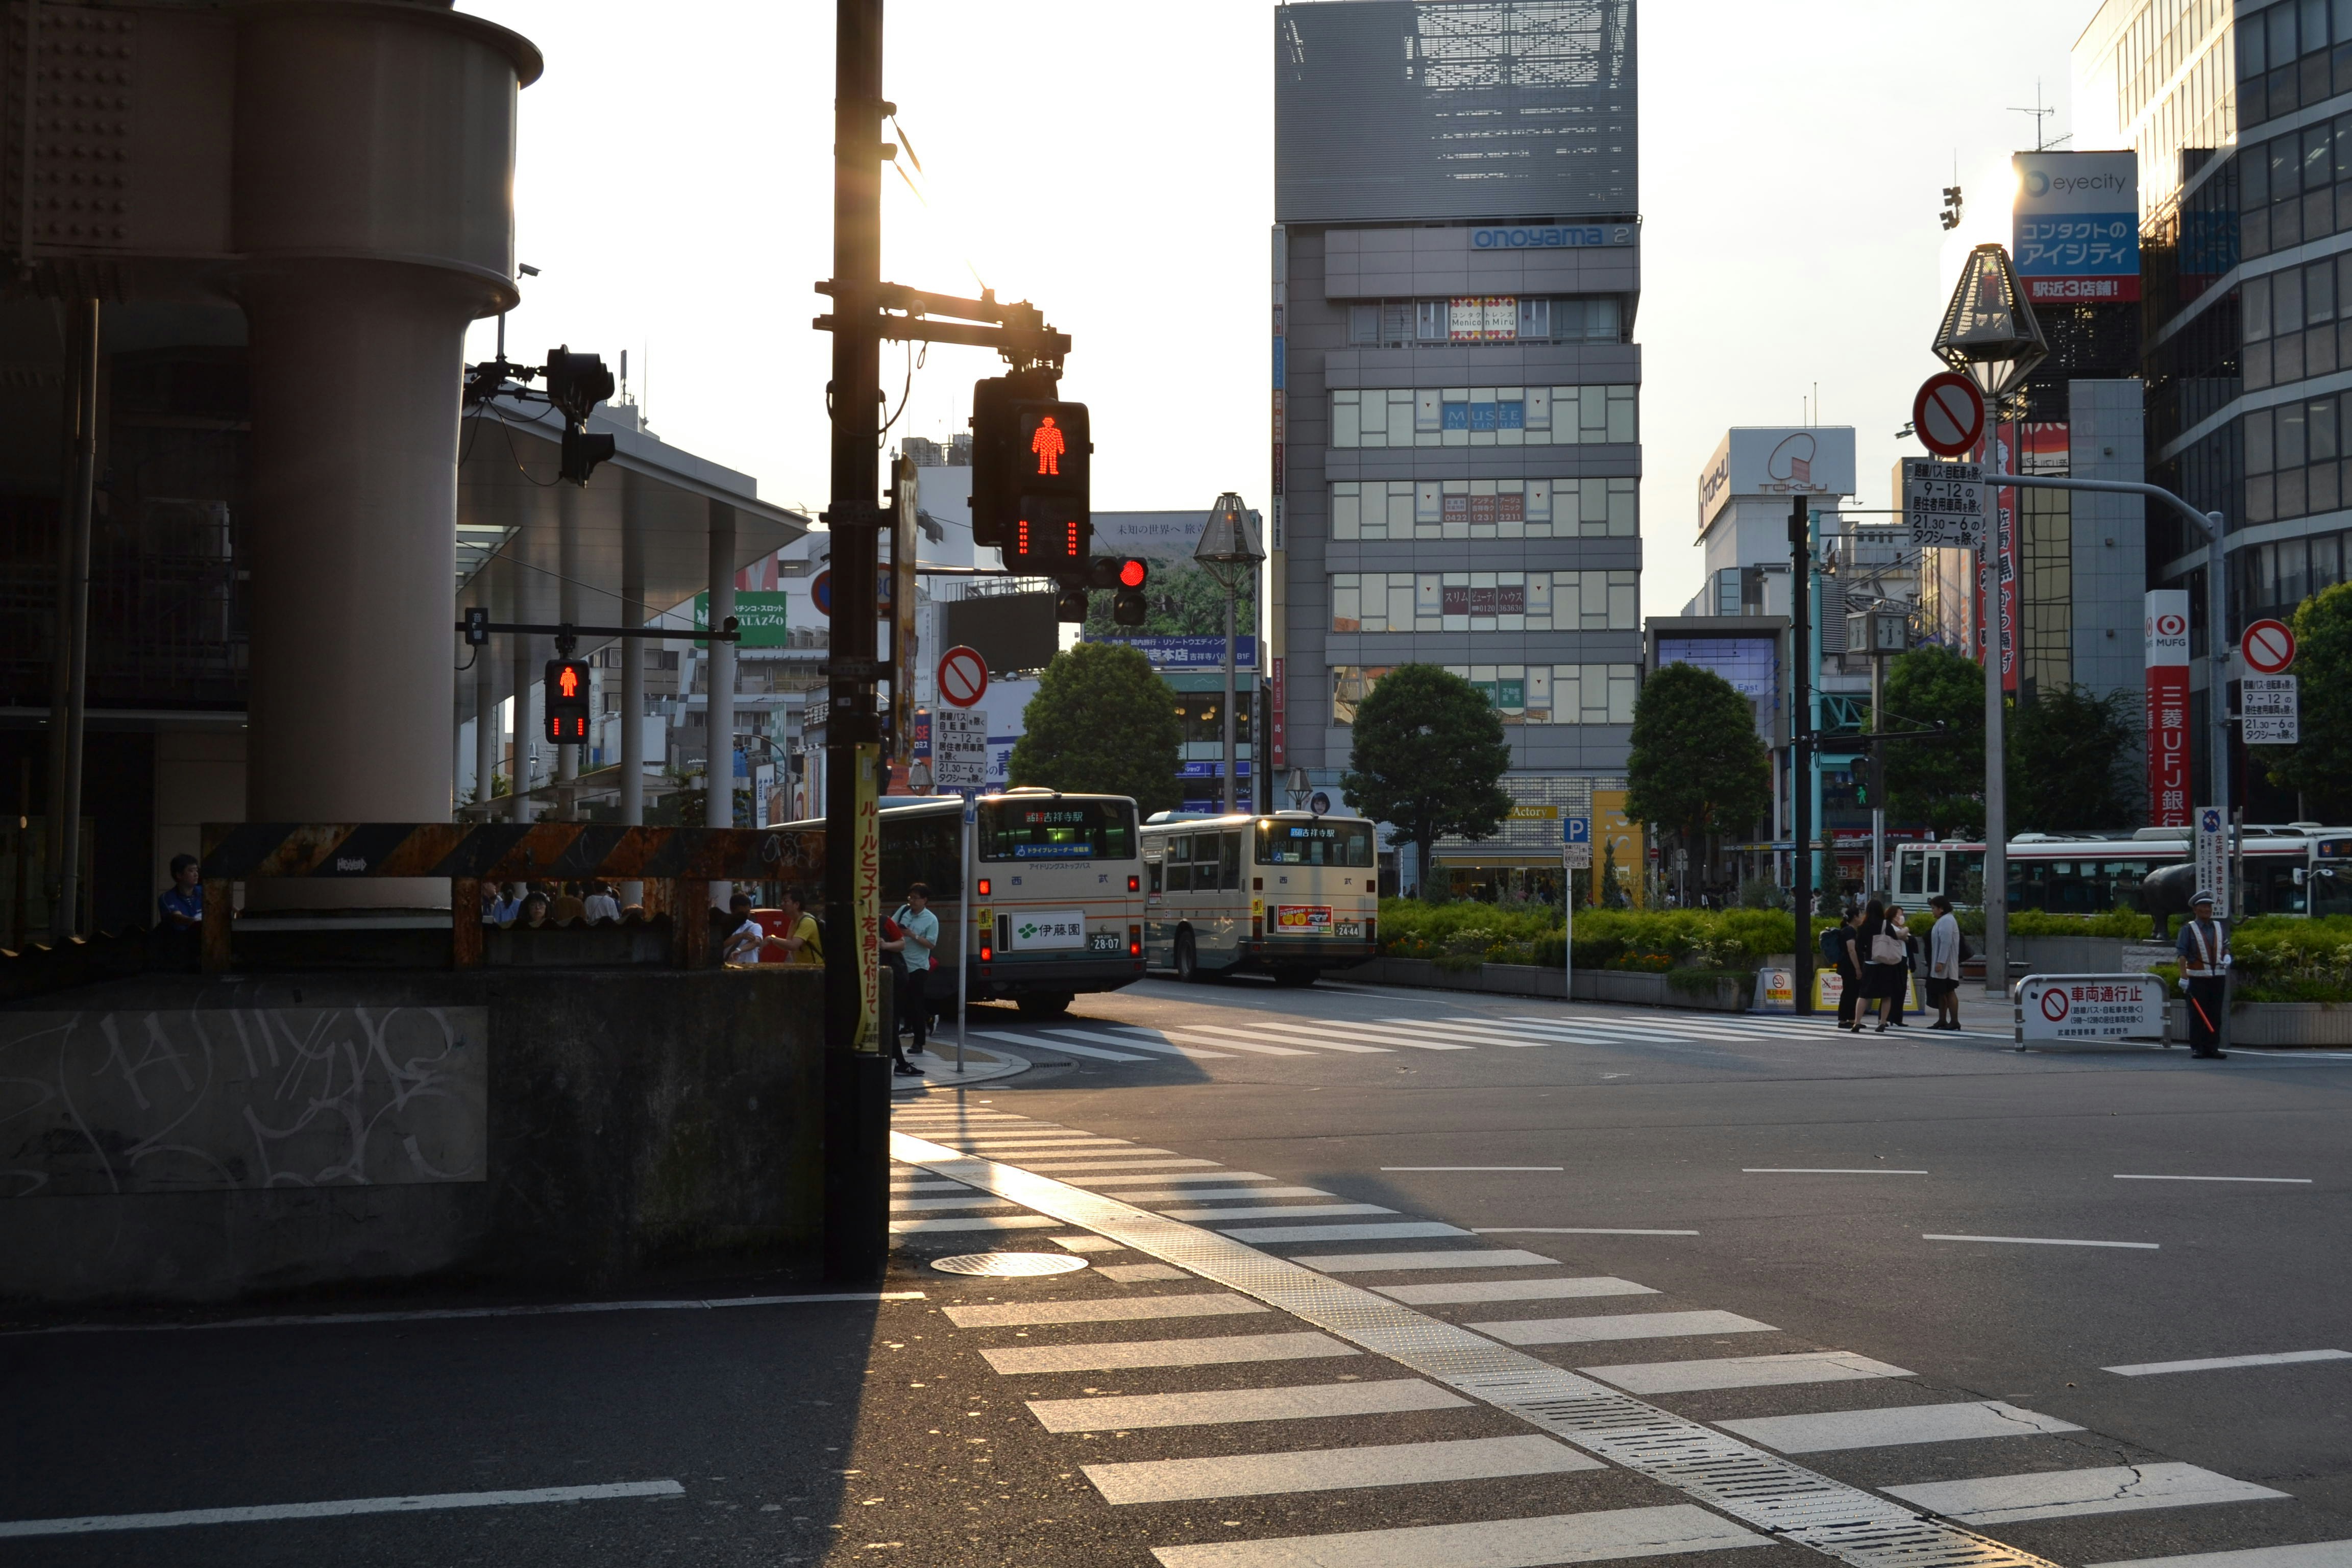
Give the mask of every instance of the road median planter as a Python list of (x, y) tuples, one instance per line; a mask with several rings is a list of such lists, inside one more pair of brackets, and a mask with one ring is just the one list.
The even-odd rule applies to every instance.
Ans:
[[(2306, 1003), (2253, 1003), (2233, 1005), (2230, 1020), (2231, 1044), (2251, 1047), (2352, 1047), (2352, 1004)], [(2168, 1043), (2183, 1044), (2189, 1039), (2188, 1004), (2176, 997), (2170, 1002)]]

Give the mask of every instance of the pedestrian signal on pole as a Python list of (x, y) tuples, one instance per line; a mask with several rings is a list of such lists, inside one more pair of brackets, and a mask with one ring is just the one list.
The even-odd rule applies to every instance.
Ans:
[(1003, 550), (1008, 566), (1052, 575), (1084, 566), (1090, 542), (1090, 426), (1087, 405), (1054, 398), (1055, 380), (1031, 370), (978, 382), (973, 392), (972, 511), (974, 543)]
[(583, 659), (561, 658), (548, 661), (545, 667), (544, 701), (547, 740), (553, 744), (586, 744), (593, 713), (590, 665)]

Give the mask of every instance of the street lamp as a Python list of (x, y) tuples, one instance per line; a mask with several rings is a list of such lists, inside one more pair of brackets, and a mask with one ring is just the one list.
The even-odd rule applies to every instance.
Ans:
[(1237, 598), (1242, 582), (1265, 558), (1256, 531), (1256, 519), (1235, 492), (1225, 492), (1217, 499), (1207, 518), (1193, 556), (1227, 590), (1223, 719), (1223, 810), (1229, 814), (1236, 810), (1236, 756), (1235, 686)]

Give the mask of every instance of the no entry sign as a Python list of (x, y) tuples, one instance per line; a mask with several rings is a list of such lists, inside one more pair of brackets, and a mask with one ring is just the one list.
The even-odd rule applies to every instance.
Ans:
[(1931, 452), (1946, 458), (1958, 457), (1973, 449), (1983, 436), (1986, 408), (1980, 393), (1965, 376), (1948, 371), (1927, 378), (1914, 399), (1913, 431)]
[(2296, 639), (2290, 626), (2273, 617), (2252, 622), (2242, 637), (2242, 654), (2248, 669), (2261, 675), (2280, 675), (2293, 665), (2297, 650)]
[(958, 708), (970, 708), (981, 700), (987, 689), (988, 676), (985, 660), (975, 649), (961, 645), (950, 648), (943, 654), (937, 668), (937, 686), (942, 701)]

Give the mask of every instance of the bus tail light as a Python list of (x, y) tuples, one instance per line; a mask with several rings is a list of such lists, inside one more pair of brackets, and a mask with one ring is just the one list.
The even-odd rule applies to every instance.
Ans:
[(1262, 913), (1254, 913), (1251, 921), (1251, 940), (1254, 942), (1262, 941), (1264, 933), (1264, 918)]
[(1131, 893), (1139, 891), (1140, 887), (1140, 878), (1136, 875), (1130, 875), (1128, 879), (1128, 890)]
[(1139, 957), (1141, 953), (1141, 925), (1131, 923), (1129, 928), (1129, 950), (1130, 957)]
[(992, 890), (991, 879), (982, 878), (977, 880), (977, 895), (983, 898), (991, 896)]
[(1377, 922), (1376, 918), (1368, 917), (1363, 923), (1365, 937), (1368, 943), (1377, 948)]
[(979, 950), (979, 962), (984, 964), (992, 962), (993, 957), (993, 951), (992, 945), (984, 939)]

